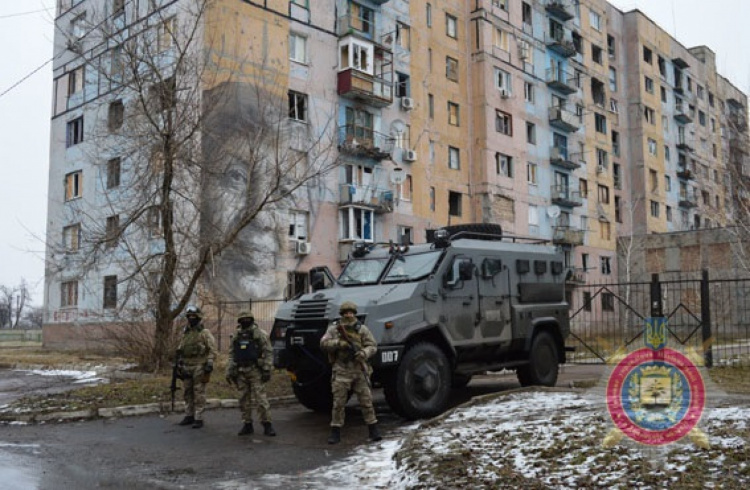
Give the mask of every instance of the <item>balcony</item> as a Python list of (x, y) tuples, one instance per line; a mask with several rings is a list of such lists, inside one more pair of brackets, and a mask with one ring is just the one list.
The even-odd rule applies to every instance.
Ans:
[(569, 275), (566, 279), (567, 283), (574, 285), (582, 285), (587, 283), (586, 275), (586, 269), (573, 269)]
[(679, 198), (678, 206), (685, 208), (693, 208), (697, 206), (697, 200), (695, 196), (690, 194), (681, 194)]
[(569, 132), (574, 132), (578, 130), (581, 123), (579, 117), (575, 114), (561, 107), (551, 107), (549, 114), (549, 121), (552, 126), (562, 131)]
[(692, 180), (696, 179), (694, 174), (689, 168), (685, 167), (679, 167), (676, 174), (678, 178), (688, 180)]
[(684, 69), (689, 67), (689, 65), (685, 59), (681, 57), (677, 56), (672, 59), (673, 64), (681, 69)]
[(361, 185), (346, 183), (340, 185), (340, 207), (355, 205), (368, 208), (373, 210), (377, 213), (385, 213), (393, 211), (393, 204), (394, 198), (393, 191), (387, 188), (378, 187), (370, 185)]
[(569, 170), (574, 170), (581, 167), (581, 162), (574, 159), (573, 155), (569, 154), (568, 149), (564, 147), (552, 146), (550, 149), (550, 164)]
[(394, 139), (388, 135), (383, 134), (375, 131), (371, 128), (357, 125), (345, 125), (339, 127), (339, 151), (345, 154), (357, 157), (367, 158), (377, 160), (383, 160), (389, 158), (394, 146)]
[(680, 151), (689, 152), (693, 152), (693, 147), (688, 143), (686, 139), (683, 138), (677, 143), (676, 148)]
[(545, 34), (545, 43), (548, 48), (558, 54), (564, 57), (570, 57), (575, 55), (577, 51), (570, 35), (562, 31), (558, 30), (547, 34)]
[(693, 121), (694, 113), (689, 111), (685, 110), (683, 106), (677, 104), (675, 111), (674, 117), (677, 122), (684, 124), (690, 123)]
[(566, 207), (577, 207), (583, 205), (583, 200), (580, 195), (579, 191), (572, 190), (569, 185), (556, 185), (551, 187), (551, 199), (552, 203), (558, 205)]
[(380, 108), (391, 105), (393, 101), (392, 86), (392, 82), (384, 78), (379, 78), (353, 68), (338, 72), (338, 94), (343, 97), (372, 106)]
[(548, 68), (546, 71), (546, 84), (551, 88), (566, 95), (574, 94), (578, 89), (575, 83), (575, 78), (566, 71), (556, 68)]
[(545, 9), (549, 14), (558, 18), (563, 21), (567, 21), (575, 17), (571, 10), (571, 7), (567, 5), (567, 3), (561, 0), (547, 0), (545, 5)]
[(553, 238), (552, 240), (554, 244), (574, 246), (580, 246), (584, 244), (584, 235), (585, 231), (580, 229), (569, 226), (557, 226), (553, 228)]

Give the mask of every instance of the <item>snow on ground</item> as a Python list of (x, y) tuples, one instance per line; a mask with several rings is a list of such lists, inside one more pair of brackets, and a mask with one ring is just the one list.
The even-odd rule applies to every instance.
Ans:
[(750, 450), (750, 433), (745, 422), (750, 416), (750, 407), (707, 408), (700, 426), (708, 435), (712, 446), (709, 451), (699, 449), (687, 440), (662, 448), (650, 448), (623, 441), (607, 450), (600, 443), (612, 427), (602, 398), (588, 393), (539, 391), (521, 391), (514, 393), (486, 396), (430, 421), (406, 427), (392, 433), (381, 443), (360, 446), (346, 460), (299, 475), (268, 475), (252, 481), (229, 480), (216, 487), (227, 490), (286, 488), (339, 490), (355, 488), (380, 489), (529, 488), (575, 489), (584, 487), (616, 489), (643, 488), (747, 488), (750, 484), (750, 468), (747, 455)]
[(46, 376), (50, 377), (69, 378), (75, 383), (92, 383), (102, 381), (104, 378), (99, 377), (96, 370), (81, 371), (77, 370), (67, 370), (51, 369), (47, 370), (43, 369), (30, 369), (28, 370), (18, 369), (17, 372), (24, 372), (30, 375)]

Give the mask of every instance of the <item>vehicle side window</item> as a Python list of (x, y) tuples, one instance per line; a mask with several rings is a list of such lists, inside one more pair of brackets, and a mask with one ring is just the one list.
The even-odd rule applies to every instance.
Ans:
[(451, 265), (444, 278), (444, 283), (446, 287), (454, 288), (459, 287), (462, 281), (471, 279), (471, 275), (467, 273), (473, 265), (471, 259), (464, 257), (455, 257)]
[(482, 277), (485, 279), (490, 279), (502, 271), (502, 261), (498, 259), (491, 259), (487, 258), (483, 260), (481, 268)]

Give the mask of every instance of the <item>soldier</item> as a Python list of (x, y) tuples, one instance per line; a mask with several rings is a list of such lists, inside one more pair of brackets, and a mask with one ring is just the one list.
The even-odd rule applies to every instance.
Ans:
[(263, 426), (265, 436), (276, 436), (271, 420), (269, 403), (266, 396), (265, 384), (270, 380), (273, 356), (272, 347), (268, 335), (262, 331), (254, 320), (254, 314), (249, 311), (244, 311), (239, 314), (237, 319), (238, 323), (237, 332), (233, 340), (226, 375), (227, 381), (231, 384), (235, 384), (241, 392), (240, 405), (243, 421), (243, 425), (238, 436), (253, 434), (252, 402), (254, 398), (257, 404), (258, 415)]
[(189, 425), (197, 429), (203, 427), (202, 415), (205, 407), (205, 388), (210, 378), (210, 374), (213, 370), (213, 363), (217, 353), (214, 337), (202, 324), (202, 313), (199, 307), (193, 306), (188, 306), (185, 313), (188, 323), (184, 330), (184, 335), (180, 343), (177, 353), (182, 362), (181, 377), (183, 381), (185, 408), (185, 416), (178, 425), (184, 426)]
[(365, 422), (368, 427), (370, 440), (377, 441), (382, 439), (378, 429), (369, 382), (371, 369), (367, 361), (377, 350), (376, 342), (370, 330), (356, 318), (357, 307), (353, 302), (345, 301), (340, 307), (341, 319), (330, 324), (320, 343), (322, 349), (328, 352), (329, 358), (333, 364), (332, 373), (332, 383), (333, 403), (330, 435), (328, 439), (329, 444), (340, 443), (340, 430), (344, 424), (345, 408), (350, 390), (356, 393)]

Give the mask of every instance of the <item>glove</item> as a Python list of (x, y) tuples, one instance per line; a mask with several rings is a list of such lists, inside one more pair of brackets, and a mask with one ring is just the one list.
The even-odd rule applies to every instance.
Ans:
[(363, 362), (367, 360), (367, 356), (365, 351), (364, 350), (360, 350), (356, 352), (355, 356), (355, 360), (359, 362)]
[(339, 349), (348, 350), (352, 347), (350, 345), (347, 341), (343, 340), (339, 340), (339, 344), (338, 345)]
[(265, 383), (271, 380), (271, 375), (270, 371), (267, 371), (263, 370), (261, 376), (261, 380), (264, 384)]
[(204, 367), (204, 371), (206, 374), (210, 374), (213, 370), (213, 362), (211, 361), (207, 361)]

